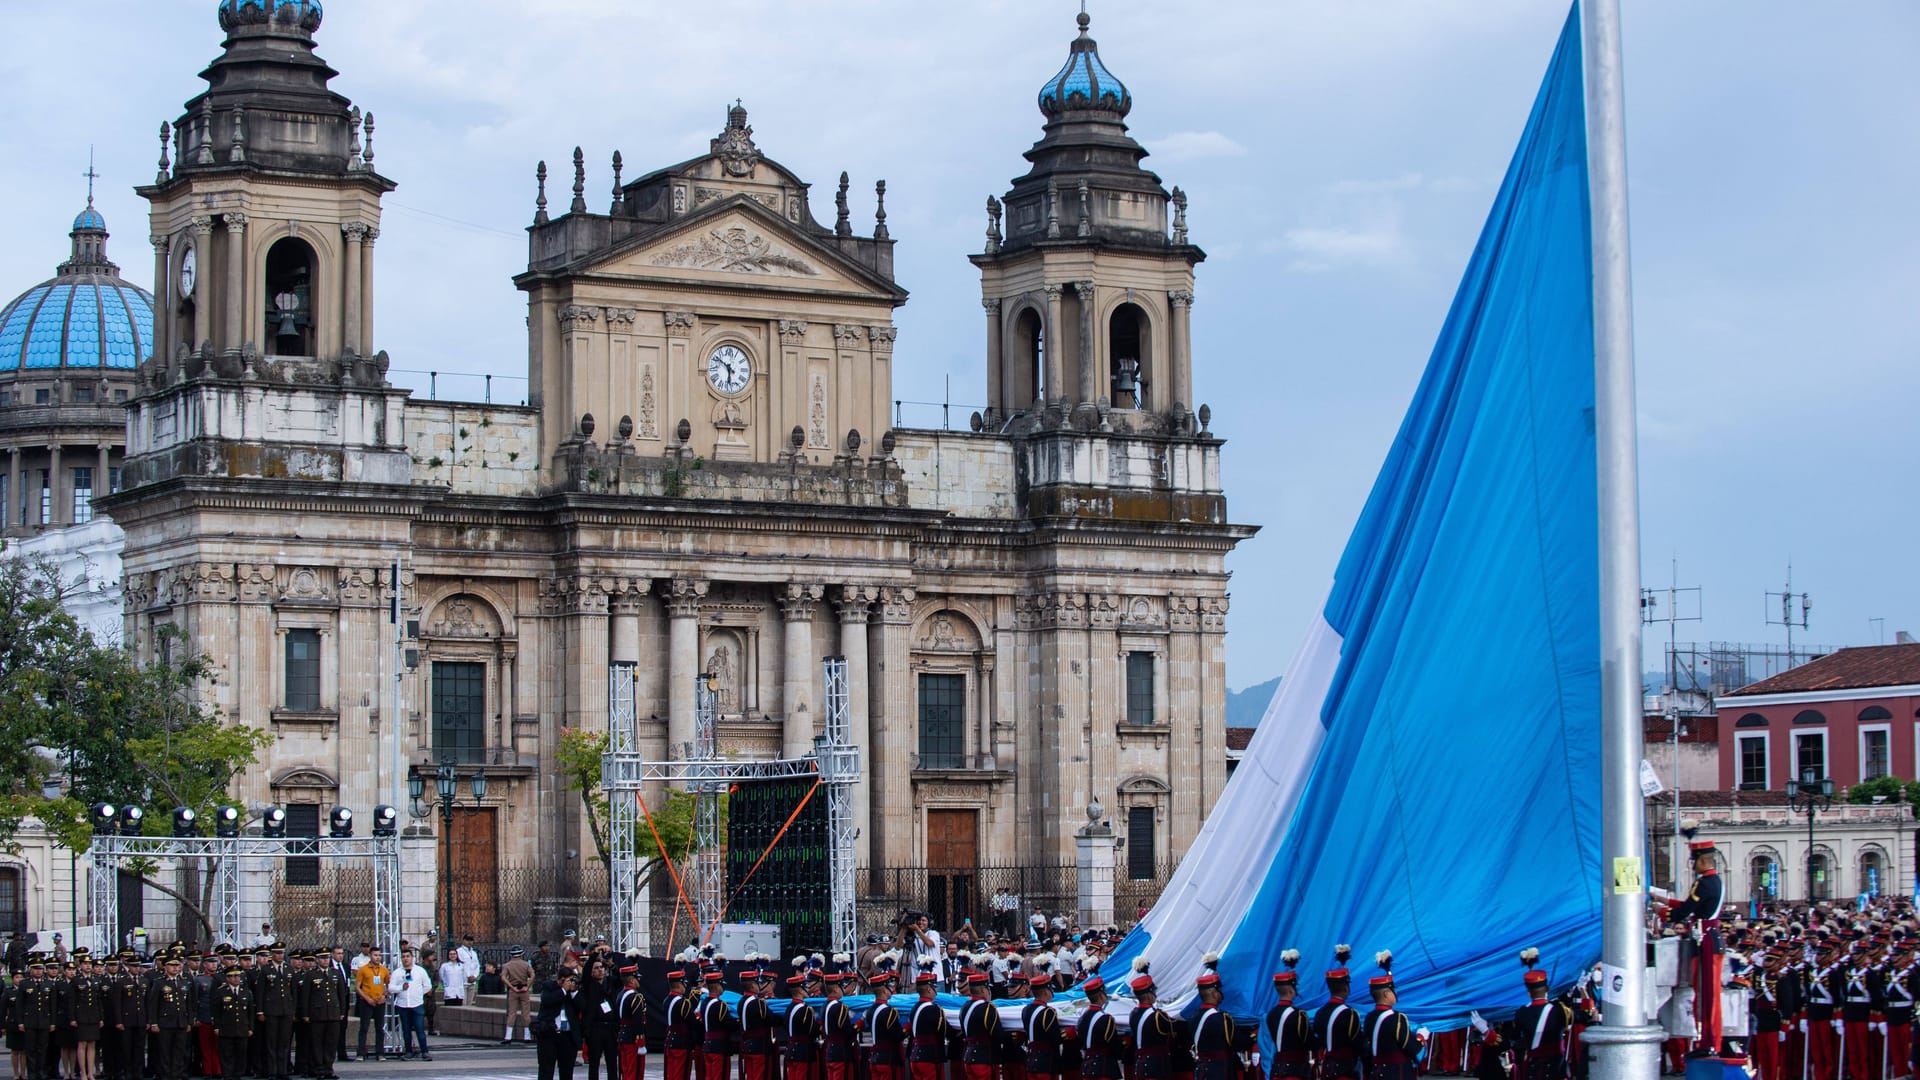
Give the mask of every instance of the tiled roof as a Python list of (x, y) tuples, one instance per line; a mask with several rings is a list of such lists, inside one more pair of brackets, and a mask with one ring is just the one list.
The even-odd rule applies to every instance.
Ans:
[(1226, 731), (1227, 750), (1232, 751), (1243, 751), (1247, 749), (1257, 729), (1253, 728), (1229, 727)]
[(1920, 684), (1920, 644), (1897, 644), (1846, 648), (1731, 692), (1728, 697), (1811, 692)]

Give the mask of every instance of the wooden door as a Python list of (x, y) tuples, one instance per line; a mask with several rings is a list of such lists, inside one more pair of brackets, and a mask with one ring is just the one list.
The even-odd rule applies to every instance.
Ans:
[(455, 807), (452, 820), (450, 857), (444, 838), (441, 851), (440, 891), (437, 899), (436, 922), (446, 921), (448, 888), (452, 896), (452, 925), (443, 928), (442, 939), (450, 947), (464, 935), (472, 934), (478, 942), (493, 942), (497, 933), (498, 869), (495, 811), (491, 808)]
[(978, 863), (977, 810), (929, 810), (928, 815), (927, 838), (928, 908), (935, 928), (948, 936), (968, 918), (977, 918), (975, 890)]

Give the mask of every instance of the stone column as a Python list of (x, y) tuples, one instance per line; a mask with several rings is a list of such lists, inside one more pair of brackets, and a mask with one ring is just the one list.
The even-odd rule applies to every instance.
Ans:
[(63, 449), (60, 444), (50, 444), (48, 448), (50, 459), (47, 483), (49, 491), (49, 513), (41, 525), (56, 526), (71, 524), (71, 517), (62, 501)]
[(1115, 853), (1112, 829), (1096, 816), (1076, 833), (1076, 851), (1079, 924), (1084, 927), (1105, 926), (1114, 923), (1114, 897)]
[(170, 360), (173, 340), (172, 329), (177, 283), (170, 267), (171, 237), (154, 233), (150, 238), (154, 251), (155, 259), (154, 269), (155, 279), (154, 291), (155, 305), (152, 340), (145, 343), (152, 356)]
[(977, 755), (978, 767), (990, 770), (995, 768), (995, 753), (992, 730), (995, 711), (995, 689), (994, 680), (995, 658), (990, 637), (979, 663), (979, 687), (976, 695), (977, 709), (978, 740)]
[(695, 676), (699, 673), (698, 635), (701, 600), (709, 588), (706, 581), (693, 579), (676, 579), (666, 583), (664, 596), (669, 622), (669, 657), (667, 680), (669, 709), (668, 726), (668, 758), (683, 759), (688, 758), (696, 733)]
[(224, 215), (226, 233), (226, 278), (225, 295), (223, 300), (225, 317), (224, 338), (220, 346), (224, 351), (239, 352), (244, 344), (247, 304), (245, 281), (248, 259), (245, 233), (249, 218), (244, 213), (230, 212)]
[[(190, 350), (198, 350), (203, 342), (209, 342), (213, 335), (212, 311), (207, 301), (206, 283), (197, 280), (193, 297), (194, 315), (183, 340)], [(192, 219), (195, 236), (194, 244), (198, 273), (205, 274), (211, 270), (210, 254), (214, 220), (212, 216), (200, 216)]]
[(1057, 285), (1044, 286), (1048, 309), (1048, 321), (1044, 336), (1046, 379), (1044, 401), (1057, 401), (1067, 397), (1064, 368), (1062, 287)]
[(1003, 328), (1001, 324), (1001, 312), (1002, 302), (996, 298), (982, 300), (987, 322), (987, 402), (990, 414), (1003, 409), (1012, 410), (1011, 404), (1002, 400), (1004, 381), (1003, 364)]
[(0, 529), (21, 525), (22, 514), (20, 508), (23, 504), (24, 494), (22, 486), (22, 455), (19, 447), (9, 448), (9, 480), (6, 495), (7, 506), (0, 508)]
[(369, 354), (374, 353), (374, 245), (381, 232), (376, 226), (368, 225), (365, 235), (361, 260), (360, 283), (361, 322), (358, 337), (361, 347)]
[(784, 719), (783, 758), (801, 757), (812, 753), (815, 723), (811, 691), (814, 685), (814, 655), (811, 620), (824, 591), (822, 586), (790, 582), (781, 592), (779, 601), (785, 622), (783, 642), (783, 695), (782, 706)]
[[(861, 780), (854, 788), (854, 820), (863, 841), (869, 836), (871, 825), (871, 770), (876, 759), (871, 751), (872, 732), (870, 724), (868, 638), (869, 609), (875, 595), (874, 590), (856, 586), (842, 586), (837, 604), (840, 626), (840, 649), (846, 665), (850, 738), (859, 747)], [(855, 849), (863, 855), (867, 850), (863, 843)], [(865, 863), (864, 859), (857, 856), (856, 863)]]
[(1094, 304), (1096, 289), (1093, 281), (1080, 281), (1074, 285), (1079, 303), (1080, 325), (1079, 358), (1079, 402), (1090, 405), (1101, 400), (1099, 370), (1096, 362)]
[(94, 480), (93, 490), (96, 498), (112, 492), (110, 464), (110, 456), (111, 444), (97, 444), (97, 467)]
[(370, 227), (357, 221), (341, 225), (345, 245), (344, 296), (344, 310), (342, 340), (342, 351), (349, 356), (360, 356), (362, 320), (362, 263), (363, 245)]
[(870, 642), (875, 644), (870, 656), (869, 712), (872, 735), (874, 771), (870, 779), (870, 866), (908, 865), (919, 862), (911, 848), (914, 833), (911, 782), (908, 761), (916, 749), (917, 722), (911, 680), (911, 633), (915, 590), (908, 587), (888, 587), (879, 591), (878, 622), (870, 627)]
[(1169, 293), (1171, 309), (1171, 365), (1169, 390), (1172, 410), (1183, 413), (1190, 411), (1193, 405), (1192, 376), (1190, 349), (1190, 309), (1195, 296), (1191, 290), (1177, 290)]

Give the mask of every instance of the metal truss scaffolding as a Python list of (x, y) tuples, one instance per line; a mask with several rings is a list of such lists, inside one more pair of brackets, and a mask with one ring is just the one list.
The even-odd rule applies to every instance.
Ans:
[(612, 858), (610, 938), (621, 951), (640, 947), (638, 830), (639, 806), (645, 784), (679, 785), (695, 796), (694, 851), (681, 878), (700, 925), (710, 931), (725, 911), (725, 883), (719, 801), (734, 783), (818, 776), (827, 789), (832, 846), (829, 855), (833, 948), (850, 951), (854, 943), (854, 892), (856, 827), (852, 824), (851, 789), (860, 780), (859, 749), (850, 744), (845, 659), (835, 657), (826, 659), (827, 731), (817, 741), (813, 756), (753, 762), (722, 758), (716, 740), (716, 698), (710, 674), (699, 674), (695, 686), (696, 728), (691, 759), (648, 762), (640, 752), (633, 696), (634, 664), (612, 664), (609, 675), (609, 740), (602, 764), (602, 786), (609, 798), (609, 840)]
[[(161, 837), (96, 834), (92, 849), (91, 893), (95, 921), (109, 950), (121, 947), (118, 905), (118, 876), (125, 864), (139, 860), (192, 860), (204, 864), (213, 884), (214, 943), (244, 947), (240, 910), (240, 867), (242, 859), (284, 859), (295, 857), (371, 860), (373, 871), (374, 940), (383, 943), (388, 956), (398, 963), (400, 936), (400, 865), (398, 837)], [(400, 1052), (399, 1018), (394, 1010), (387, 1010), (383, 1039), (387, 1051)]]

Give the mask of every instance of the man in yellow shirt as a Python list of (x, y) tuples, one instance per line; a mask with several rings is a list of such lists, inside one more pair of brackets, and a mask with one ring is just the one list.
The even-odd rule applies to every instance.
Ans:
[(377, 1062), (382, 1054), (385, 1034), (384, 1018), (389, 989), (389, 970), (382, 964), (380, 949), (374, 948), (368, 952), (368, 959), (355, 970), (356, 1013), (359, 1018), (358, 1059), (367, 1059), (367, 1036), (370, 1023), (374, 1030), (374, 1051), (372, 1056)]

